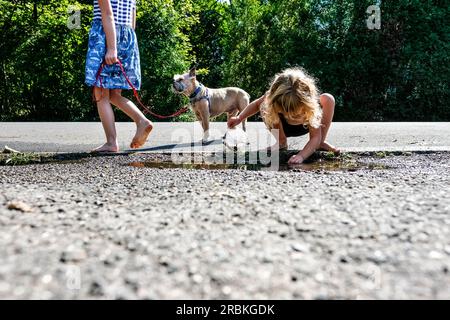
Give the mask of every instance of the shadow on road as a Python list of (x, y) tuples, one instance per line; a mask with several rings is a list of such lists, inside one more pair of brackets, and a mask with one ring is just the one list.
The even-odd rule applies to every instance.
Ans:
[(25, 165), (51, 163), (78, 163), (91, 158), (108, 157), (126, 156), (134, 154), (155, 151), (163, 151), (168, 150), (185, 149), (205, 146), (220, 145), (223, 143), (221, 139), (218, 139), (207, 142), (209, 143), (196, 142), (164, 145), (154, 147), (129, 150), (125, 150), (117, 153), (100, 153), (80, 152), (72, 153), (68, 152), (62, 153), (41, 153), (43, 154), (28, 152), (23, 153), (6, 147), (4, 151), (0, 151), (0, 166), (9, 165)]
[(170, 150), (177, 149), (190, 148), (206, 146), (217, 145), (222, 145), (223, 141), (221, 139), (218, 139), (207, 142), (208, 143), (196, 142), (187, 143), (173, 144), (164, 145), (148, 148), (144, 148), (133, 150), (127, 150), (124, 152), (129, 153), (144, 152), (157, 151)]

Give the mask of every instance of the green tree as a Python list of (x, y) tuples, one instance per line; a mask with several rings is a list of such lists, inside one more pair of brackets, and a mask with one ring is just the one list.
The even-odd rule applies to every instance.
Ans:
[[(87, 22), (82, 23), (81, 29), (67, 30), (67, 8), (69, 4), (69, 0), (53, 1), (7, 1), (1, 0), (0, 28), (2, 29), (0, 63), (2, 70), (2, 80), (1, 119), (30, 120), (59, 120), (79, 119), (83, 118), (87, 111), (85, 106), (89, 100), (84, 93), (82, 72), (79, 67), (83, 65), (83, 53), (79, 49), (86, 44)], [(76, 3), (85, 16), (90, 7)]]
[(195, 56), (195, 64), (207, 73), (202, 75), (202, 80), (210, 86), (215, 87), (223, 86), (224, 73), (223, 71), (225, 40), (227, 33), (226, 27), (227, 19), (227, 4), (216, 0), (196, 0), (194, 8), (198, 19), (195, 25), (188, 33), (193, 52), (193, 56)]
[(141, 93), (144, 101), (149, 102), (153, 105), (155, 111), (161, 114), (168, 114), (180, 108), (187, 101), (172, 92), (171, 86), (174, 75), (187, 70), (193, 60), (191, 46), (187, 34), (197, 20), (193, 6), (193, 0), (141, 0), (138, 4), (138, 22), (136, 31), (140, 47), (142, 75), (143, 80)]
[[(143, 81), (141, 96), (160, 113), (168, 114), (186, 103), (185, 99), (172, 93), (170, 88), (173, 74), (183, 72), (195, 62), (204, 72), (200, 79), (211, 87), (240, 86), (255, 98), (264, 93), (274, 75), (287, 67), (302, 66), (318, 79), (320, 88), (335, 95), (338, 105), (336, 120), (347, 121), (450, 120), (449, 92), (450, 68), (449, 58), (450, 34), (450, 2), (441, 0), (403, 0), (387, 2), (378, 0), (237, 0), (228, 1), (207, 0), (139, 0), (137, 32), (140, 47)], [(84, 83), (84, 68), (89, 26), (92, 18), (92, 0), (0, 0), (0, 121), (11, 120), (99, 120), (92, 102), (90, 89)], [(380, 30), (369, 30), (366, 24), (368, 5), (381, 5), (382, 26)], [(67, 7), (75, 4), (81, 11), (81, 28), (69, 30), (67, 26)], [(119, 119), (128, 119), (119, 113)]]
[[(84, 83), (84, 69), (89, 27), (92, 16), (92, 1), (49, 0), (22, 1), (16, 0), (10, 1), (0, 0), (0, 19), (1, 41), (0, 66), (1, 120), (98, 120), (96, 110), (92, 102), (91, 90)], [(152, 103), (155, 107), (155, 111), (166, 114), (178, 108), (182, 101), (169, 91), (173, 74), (186, 69), (191, 61), (191, 48), (188, 37), (182, 30), (188, 30), (195, 20), (191, 0), (141, 0), (139, 4), (138, 23), (137, 31), (142, 57), (142, 68), (143, 80), (142, 93), (144, 100)], [(76, 5), (81, 11), (81, 28), (71, 30), (67, 27), (68, 5)], [(119, 119), (128, 118), (118, 113)]]

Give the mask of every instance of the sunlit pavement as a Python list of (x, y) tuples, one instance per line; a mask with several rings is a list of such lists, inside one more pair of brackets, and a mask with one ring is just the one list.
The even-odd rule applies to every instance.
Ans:
[[(330, 132), (328, 141), (346, 151), (450, 151), (450, 123), (334, 123)], [(0, 147), (6, 145), (20, 151), (35, 152), (86, 152), (103, 143), (104, 135), (102, 130), (101, 123), (4, 123), (0, 124)], [(205, 146), (200, 145), (202, 130), (199, 122), (191, 123), (155, 123), (155, 127), (146, 145), (139, 151), (144, 152), (197, 151), (218, 151), (223, 150), (221, 139), (226, 131), (226, 123), (211, 123), (211, 143)], [(248, 134), (252, 150), (266, 148), (271, 141), (270, 135), (262, 122), (248, 123)], [(133, 123), (117, 123), (119, 141), (122, 151), (127, 151), (135, 129)], [(307, 137), (289, 139), (290, 149), (300, 149), (306, 141)]]

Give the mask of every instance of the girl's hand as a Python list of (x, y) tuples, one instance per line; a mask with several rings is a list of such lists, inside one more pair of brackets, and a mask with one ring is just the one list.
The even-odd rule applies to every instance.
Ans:
[(305, 159), (299, 154), (292, 156), (288, 162), (289, 165), (298, 165), (303, 163)]
[(106, 64), (110, 65), (114, 64), (118, 62), (117, 51), (116, 49), (107, 49), (106, 55), (105, 56), (105, 60)]
[(241, 118), (239, 116), (237, 117), (231, 117), (228, 121), (228, 126), (231, 130), (232, 129), (238, 125), (242, 122)]

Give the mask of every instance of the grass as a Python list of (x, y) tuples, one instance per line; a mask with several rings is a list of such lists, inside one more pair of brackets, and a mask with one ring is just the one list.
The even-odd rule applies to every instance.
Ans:
[(323, 157), (327, 160), (334, 160), (338, 158), (338, 156), (332, 152), (325, 152), (324, 154), (323, 152)]
[(115, 156), (116, 154), (107, 155), (99, 154), (97, 155), (89, 153), (62, 153), (64, 154), (46, 153), (22, 152), (3, 153), (2, 154), (0, 150), (0, 166), (21, 166), (37, 164), (59, 163), (63, 164), (72, 163), (79, 163), (85, 161), (90, 158)]
[(8, 154), (1, 154), (0, 157), (0, 165), (7, 166), (14, 166), (27, 165), (32, 164), (41, 163), (45, 157), (45, 156), (35, 153), (12, 153)]
[[(53, 163), (79, 163), (85, 161), (90, 158), (110, 156), (115, 156), (115, 154), (107, 155), (96, 155), (88, 153), (71, 153), (61, 154), (39, 153), (25, 153), (21, 152), (5, 153), (0, 153), (0, 166), (20, 166), (36, 164)], [(305, 162), (310, 163), (318, 161), (335, 162), (339, 162), (344, 165), (353, 163), (359, 159), (367, 157), (373, 157), (377, 159), (382, 159), (394, 155), (412, 156), (413, 152), (378, 152), (356, 153), (351, 153), (347, 152), (336, 155), (331, 152), (316, 152)], [(286, 163), (290, 157), (298, 153), (298, 151), (291, 150), (280, 153), (280, 163)], [(245, 156), (246, 159), (250, 157), (249, 153), (246, 151)]]
[(384, 158), (388, 156), (388, 153), (386, 152), (376, 152), (375, 156), (378, 158)]

